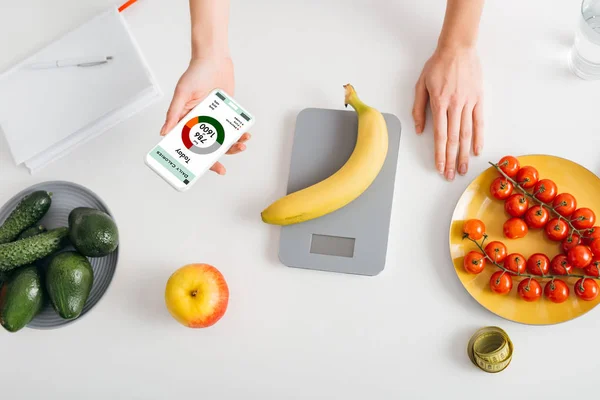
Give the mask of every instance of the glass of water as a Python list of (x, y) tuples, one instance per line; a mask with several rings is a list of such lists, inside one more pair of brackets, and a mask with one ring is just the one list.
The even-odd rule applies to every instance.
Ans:
[(581, 78), (589, 80), (596, 79), (600, 79), (600, 0), (583, 0), (581, 7), (581, 11), (578, 22), (574, 43), (569, 56), (569, 64), (572, 71)]

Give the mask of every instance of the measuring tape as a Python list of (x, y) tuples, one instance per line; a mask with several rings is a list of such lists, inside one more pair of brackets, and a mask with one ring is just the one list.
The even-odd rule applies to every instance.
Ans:
[(467, 351), (469, 357), (474, 364), (485, 372), (494, 373), (500, 372), (506, 368), (510, 363), (512, 359), (513, 349), (513, 344), (505, 331), (498, 327), (484, 327), (476, 332), (471, 338), (468, 344)]

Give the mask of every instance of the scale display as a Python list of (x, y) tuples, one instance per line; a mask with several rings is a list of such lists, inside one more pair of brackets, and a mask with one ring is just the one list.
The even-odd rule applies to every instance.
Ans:
[(176, 189), (182, 191), (187, 189), (221, 157), (254, 123), (254, 118), (229, 96), (224, 91), (217, 89), (212, 92), (202, 102), (192, 109), (162, 141), (153, 149), (149, 152), (146, 158), (146, 164)]

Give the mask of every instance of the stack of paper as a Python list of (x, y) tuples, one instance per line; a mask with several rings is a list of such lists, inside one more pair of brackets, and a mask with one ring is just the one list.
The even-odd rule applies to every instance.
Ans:
[[(111, 9), (77, 28), (0, 76), (0, 128), (4, 133), (14, 160), (18, 164), (24, 163), (32, 173), (68, 153), (76, 146), (95, 137), (159, 99), (162, 94), (122, 16), (116, 9)], [(33, 64), (78, 58), (92, 58), (108, 56), (113, 58), (106, 64), (96, 66), (35, 69)]]

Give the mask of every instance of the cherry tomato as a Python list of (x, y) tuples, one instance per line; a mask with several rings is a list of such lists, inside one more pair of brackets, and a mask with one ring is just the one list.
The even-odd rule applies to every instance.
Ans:
[(537, 253), (530, 256), (526, 263), (527, 271), (532, 274), (537, 275), (545, 275), (548, 273), (550, 265), (550, 259), (545, 255), (541, 253)]
[(562, 242), (562, 246), (561, 244), (562, 249), (565, 254), (567, 253), (573, 248), (578, 245), (580, 245), (581, 241), (579, 235), (575, 234), (570, 235), (572, 236), (567, 236)]
[(594, 300), (598, 296), (599, 288), (597, 283), (592, 279), (586, 278), (588, 279), (582, 278), (576, 282), (574, 287), (576, 296), (583, 300), (588, 301)]
[(516, 177), (517, 174), (520, 168), (520, 164), (517, 158), (509, 155), (501, 158), (498, 164), (499, 168), (508, 176), (512, 178)]
[(504, 267), (512, 272), (509, 274), (523, 274), (526, 269), (526, 258), (522, 255), (518, 253), (512, 253), (506, 256), (504, 263)]
[(541, 297), (542, 293), (542, 288), (539, 282), (532, 278), (528, 278), (521, 281), (518, 286), (518, 293), (522, 299), (528, 302), (532, 302), (536, 301)]
[(590, 265), (584, 269), (584, 273), (589, 276), (600, 277), (600, 257), (596, 256), (594, 256)]
[(482, 238), (485, 233), (485, 227), (484, 223), (480, 220), (476, 219), (470, 219), (465, 222), (463, 226), (463, 232), (465, 235), (465, 237), (468, 237), (473, 240), (478, 240)]
[(464, 267), (466, 271), (472, 274), (478, 274), (484, 270), (485, 264), (485, 256), (479, 252), (474, 251), (470, 251), (465, 257), (463, 263)]
[(555, 303), (561, 303), (568, 299), (569, 293), (569, 288), (565, 282), (559, 279), (555, 279), (548, 282), (545, 287), (544, 292), (545, 296), (551, 301)]
[(600, 227), (598, 226), (594, 226), (594, 227), (587, 229), (583, 237), (583, 243), (588, 245), (596, 238), (600, 237)]
[(513, 285), (511, 276), (507, 273), (503, 271), (498, 271), (491, 275), (490, 282), (490, 287), (493, 292), (500, 294), (506, 294), (510, 292)]
[(497, 241), (492, 241), (486, 245), (485, 249), (485, 253), (493, 260), (498, 263), (502, 263), (507, 255), (507, 249), (505, 245), (501, 242)]
[(532, 229), (537, 229), (542, 228), (548, 223), (549, 219), (549, 212), (544, 208), (540, 206), (532, 206), (526, 211), (524, 219), (528, 227)]
[(493, 197), (500, 200), (504, 200), (512, 194), (513, 190), (513, 184), (504, 177), (497, 177), (492, 183), (490, 187), (490, 192)]
[(556, 275), (566, 275), (571, 273), (572, 267), (569, 263), (567, 257), (567, 256), (560, 254), (555, 256), (552, 260), (550, 264), (550, 270), (551, 274)]
[(523, 238), (528, 232), (528, 227), (526, 223), (522, 219), (518, 218), (511, 218), (504, 223), (503, 228), (504, 236), (509, 239), (516, 239)]
[(582, 245), (578, 245), (569, 250), (567, 256), (567, 260), (573, 267), (578, 268), (584, 268), (588, 266), (592, 261), (593, 256), (591, 250), (586, 246)]
[(505, 211), (513, 217), (519, 217), (523, 216), (526, 212), (528, 208), (529, 204), (527, 197), (521, 194), (512, 194), (505, 202)]
[(539, 179), (539, 174), (536, 168), (530, 166), (526, 166), (521, 168), (518, 172), (516, 177), (516, 181), (524, 188), (531, 188), (535, 186)]
[(562, 219), (554, 218), (549, 221), (545, 228), (546, 233), (549, 239), (555, 241), (561, 241), (565, 239), (568, 235), (568, 226), (566, 222)]
[(533, 190), (534, 196), (539, 200), (545, 203), (549, 203), (556, 197), (557, 193), (557, 186), (552, 180), (548, 179), (543, 179), (538, 181)]
[(591, 251), (594, 255), (596, 255), (600, 256), (600, 239), (595, 239), (590, 243), (589, 247)]
[(554, 209), (561, 215), (565, 217), (568, 217), (576, 210), (577, 204), (575, 197), (568, 193), (562, 193), (557, 195), (554, 199), (552, 203)]
[(596, 220), (596, 216), (592, 210), (588, 208), (580, 208), (575, 210), (571, 216), (571, 222), (573, 226), (577, 229), (587, 229), (592, 228)]

